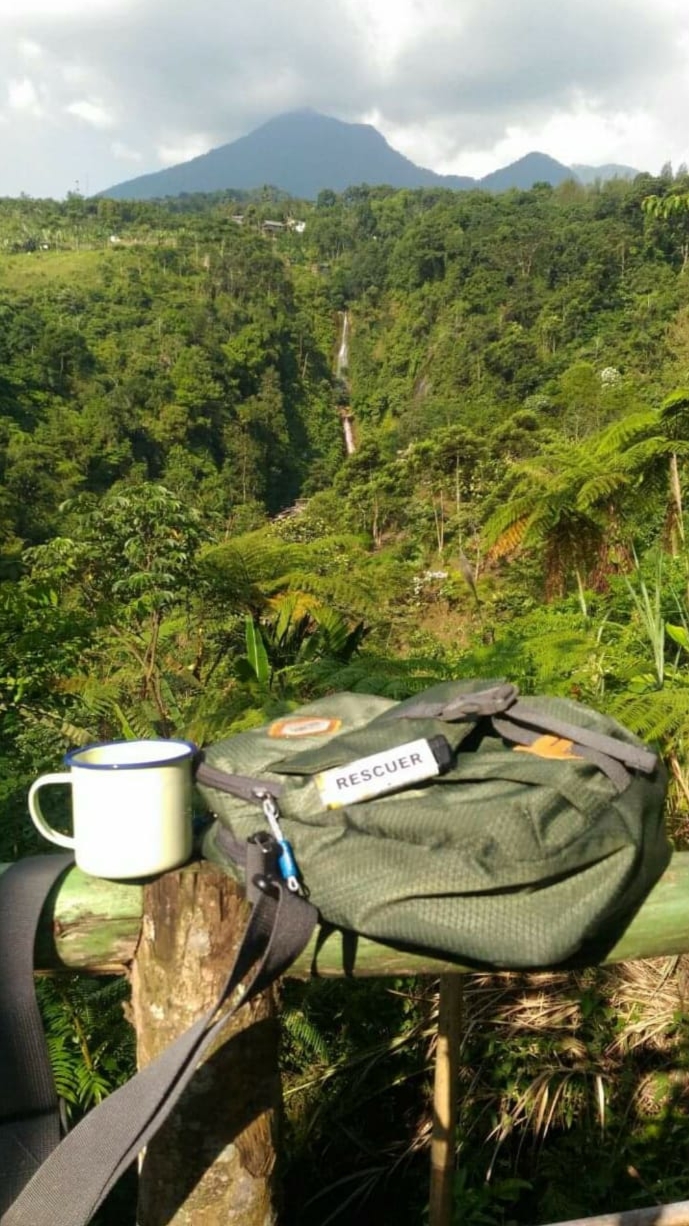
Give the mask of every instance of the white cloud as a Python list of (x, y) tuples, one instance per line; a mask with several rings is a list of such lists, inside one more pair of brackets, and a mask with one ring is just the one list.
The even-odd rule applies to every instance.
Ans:
[(508, 124), (501, 138), (479, 151), (457, 151), (453, 140), (444, 126), (396, 128), (378, 120), (378, 125), (392, 145), (418, 163), (431, 166), (440, 173), (469, 175), (478, 178), (535, 150), (548, 153), (568, 165), (579, 163), (594, 165), (616, 162), (656, 172), (665, 160), (681, 161), (684, 156), (682, 143), (673, 149), (668, 133), (651, 116), (640, 109), (602, 114), (590, 108), (583, 99), (569, 111), (558, 111), (541, 123)]
[(137, 163), (141, 163), (143, 159), (143, 154), (118, 140), (112, 142), (110, 147), (113, 154), (118, 159)]
[(207, 151), (212, 143), (207, 134), (191, 134), (184, 139), (175, 143), (162, 143), (156, 147), (157, 159), (162, 166), (171, 166), (192, 159)]
[[(17, 4), (17, 0), (0, 0), (0, 21), (5, 25), (20, 27), (25, 23), (37, 20), (51, 22), (74, 18), (78, 20), (85, 16), (85, 0), (22, 0), (21, 6)], [(88, 0), (89, 17), (125, 13), (137, 0)]]
[(43, 55), (43, 50), (38, 43), (30, 39), (20, 39), (17, 48), (21, 57), (27, 61), (34, 62), (41, 59)]
[(64, 108), (66, 112), (79, 118), (94, 128), (106, 130), (111, 129), (116, 126), (116, 120), (114, 114), (110, 111), (99, 101), (92, 99), (80, 99), (69, 104)]
[(61, 79), (65, 84), (73, 89), (88, 89), (94, 81), (97, 76), (92, 69), (86, 64), (82, 62), (69, 62), (61, 63), (59, 71)]
[(19, 79), (10, 79), (7, 88), (7, 104), (12, 111), (24, 112), (37, 117), (43, 116), (43, 107), (40, 100), (38, 91), (33, 81), (27, 77)]
[[(360, 0), (344, 0), (345, 7), (351, 20), (358, 26), (365, 40), (370, 57), (384, 69), (389, 68), (403, 49), (412, 42), (429, 19), (433, 19), (433, 11), (439, 4), (423, 4), (416, 0), (367, 0), (365, 7)], [(452, 10), (449, 17), (452, 21)]]
[(77, 177), (97, 191), (122, 179), (122, 162), (137, 160), (143, 172), (184, 160), (242, 135), (279, 112), (307, 105), (344, 119), (373, 121), (394, 147), (421, 164), (447, 172), (479, 174), (538, 148), (566, 162), (620, 161), (655, 170), (666, 160), (689, 160), (689, 6), (681, 0), (559, 0), (365, 0), (252, 0), (251, 5), (220, 4), (213, 0), (59, 0), (0, 0), (0, 72), (6, 82), (11, 126), (4, 128), (0, 193), (65, 194)]

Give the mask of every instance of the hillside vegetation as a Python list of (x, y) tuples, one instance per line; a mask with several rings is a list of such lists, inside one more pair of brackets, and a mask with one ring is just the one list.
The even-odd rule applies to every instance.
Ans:
[[(261, 721), (320, 693), (349, 688), (403, 696), (440, 677), (507, 675), (523, 689), (559, 692), (611, 711), (644, 737), (659, 741), (673, 777), (668, 819), (677, 844), (689, 831), (689, 565), (684, 508), (689, 465), (689, 179), (670, 173), (586, 187), (571, 182), (500, 195), (361, 187), (306, 203), (272, 192), (218, 194), (153, 202), (0, 200), (0, 797), (3, 858), (12, 859), (36, 846), (24, 811), (27, 784), (72, 744), (155, 733), (205, 740)], [(680, 1004), (660, 1048), (643, 1033), (631, 1056), (596, 976), (577, 985), (553, 1039), (532, 1022), (507, 1047), (494, 1029), (480, 1052), (474, 1029), (467, 1039), (464, 1166), (456, 1197), (463, 1221), (481, 1223), (573, 1217), (603, 1204), (679, 1198), (687, 1127), (677, 1108), (687, 1088)], [(341, 1144), (320, 1168), (329, 1201), (295, 1212), (302, 1226), (321, 1226), (339, 1178), (351, 1178), (380, 1221), (387, 1177), (403, 1155), (394, 1137), (371, 1178), (370, 1150), (403, 1116), (416, 1142), (403, 1156), (412, 1171), (428, 1117), (417, 1080), (427, 1045), (428, 998), (406, 986), (395, 997), (367, 986), (348, 997), (354, 1011), (338, 1030), (330, 1021), (336, 987), (289, 1000), (287, 1066), (295, 1081), (290, 1140), (296, 1172), (335, 1121)], [(340, 1076), (367, 1047), (389, 1094), (362, 1133), (361, 1086), (348, 1096)], [(115, 1058), (94, 1079), (74, 1079), (73, 1111), (84, 1109), (122, 1073)], [(409, 1039), (386, 1066), (372, 1018)], [(398, 1216), (424, 1198), (401, 1180)], [(541, 1169), (523, 1140), (530, 1127), (544, 1158)], [(587, 1172), (571, 1181), (573, 1156), (586, 1150)], [(310, 1061), (321, 1080), (301, 1076)]]

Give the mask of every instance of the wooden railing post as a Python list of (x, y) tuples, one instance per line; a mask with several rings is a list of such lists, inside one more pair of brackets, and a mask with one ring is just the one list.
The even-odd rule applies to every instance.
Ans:
[[(268, 991), (232, 1017), (214, 1050), (202, 1064), (179, 1104), (149, 1145), (140, 1171), (137, 1226), (271, 1226), (276, 1222), (275, 1137), (279, 1114), (278, 1029), (274, 996)], [(146, 1065), (213, 1004), (226, 978), (246, 925), (248, 908), (236, 883), (215, 867), (205, 862), (164, 876), (144, 888), (142, 934), (132, 968), (132, 1013), (136, 1031), (139, 1066)]]

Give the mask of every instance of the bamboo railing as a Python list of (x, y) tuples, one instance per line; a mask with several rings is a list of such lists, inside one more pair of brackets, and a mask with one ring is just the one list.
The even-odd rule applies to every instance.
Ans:
[[(73, 867), (52, 891), (42, 914), (36, 950), (36, 967), (41, 971), (128, 975), (132, 983), (131, 1017), (136, 1030), (139, 1061), (143, 1065), (192, 1022), (213, 999), (230, 965), (232, 948), (242, 935), (248, 910), (237, 882), (211, 864), (192, 864), (145, 885), (114, 882), (88, 876)], [(276, 1125), (279, 1096), (276, 1012), (271, 992), (241, 1012), (197, 1079), (202, 1090), (186, 1096), (149, 1148), (139, 1176), (139, 1226), (234, 1226), (276, 1226), (278, 1198), (274, 1178)], [(454, 1150), (454, 1104), (461, 992), (458, 974), (475, 969), (423, 954), (395, 950), (362, 937), (347, 939), (335, 932), (316, 950), (316, 937), (288, 972), (293, 977), (439, 975), (440, 1011), (431, 1157), (430, 1226), (450, 1226)], [(624, 931), (597, 952), (589, 948), (586, 966), (689, 952), (689, 852), (675, 854), (668, 868)], [(689, 1226), (685, 1203), (585, 1219), (588, 1226)]]
[[(92, 878), (75, 868), (66, 874), (49, 900), (42, 920), (37, 949), (37, 968), (45, 971), (70, 969), (103, 973), (127, 973), (139, 941), (143, 911), (143, 886)], [(603, 964), (689, 952), (689, 852), (675, 854), (668, 868), (619, 939), (597, 961)], [(315, 937), (290, 970), (290, 977), (307, 979), (315, 973), (326, 978), (353, 973), (358, 976), (439, 975), (473, 968), (423, 954), (394, 950), (362, 937), (357, 939), (353, 967), (345, 954), (341, 935), (335, 932), (315, 955)]]

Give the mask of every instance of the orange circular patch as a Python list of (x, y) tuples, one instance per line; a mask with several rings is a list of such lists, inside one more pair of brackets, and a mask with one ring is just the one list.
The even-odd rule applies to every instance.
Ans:
[(314, 736), (322, 736), (335, 733), (341, 728), (341, 720), (336, 718), (308, 716), (294, 716), (281, 719), (269, 727), (269, 736), (276, 738), (296, 738)]

